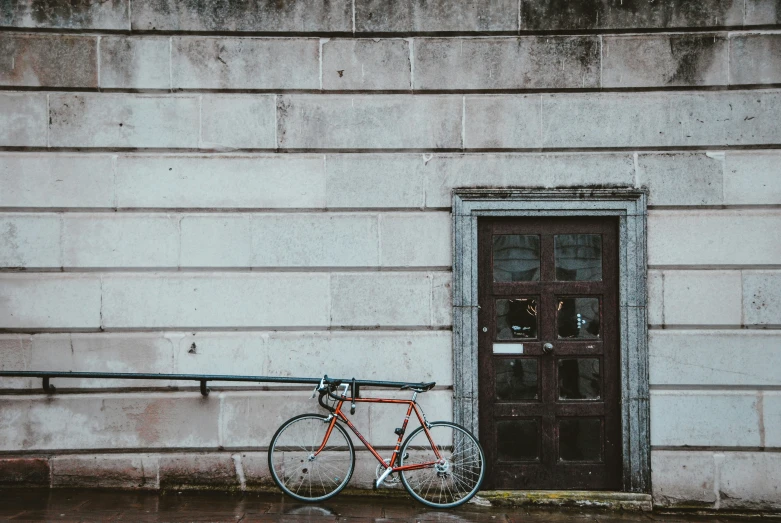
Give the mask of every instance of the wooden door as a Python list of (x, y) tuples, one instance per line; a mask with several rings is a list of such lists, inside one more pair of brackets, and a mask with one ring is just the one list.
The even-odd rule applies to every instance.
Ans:
[(612, 218), (518, 218), (479, 220), (479, 388), (480, 438), (489, 465), (486, 488), (507, 489), (621, 489), (620, 369), (619, 360), (617, 221)]

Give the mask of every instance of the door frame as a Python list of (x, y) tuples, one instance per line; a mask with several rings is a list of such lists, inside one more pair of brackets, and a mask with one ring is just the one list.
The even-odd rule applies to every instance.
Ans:
[(478, 263), (477, 225), (479, 217), (617, 217), (619, 221), (618, 235), (619, 341), (621, 381), (621, 419), (623, 492), (651, 493), (649, 386), (648, 374), (646, 260), (647, 196), (644, 190), (633, 188), (594, 189), (588, 188), (545, 189), (455, 189), (453, 193), (453, 227), (454, 235), (453, 280), (454, 420), (479, 435), (478, 406)]

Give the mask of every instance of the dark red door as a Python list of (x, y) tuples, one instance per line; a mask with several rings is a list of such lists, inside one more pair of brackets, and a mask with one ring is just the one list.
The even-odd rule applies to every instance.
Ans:
[(489, 467), (486, 487), (500, 489), (621, 489), (620, 385), (618, 312), (617, 221), (611, 218), (519, 218), (515, 219), (482, 219), (479, 223), (479, 387), (480, 439), (485, 449)]

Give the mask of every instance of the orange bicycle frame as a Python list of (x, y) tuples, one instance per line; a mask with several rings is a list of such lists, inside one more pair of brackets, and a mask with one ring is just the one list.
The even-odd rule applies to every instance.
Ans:
[[(347, 400), (339, 400), (332, 413), (332, 417), (322, 443), (314, 455), (318, 455), (325, 447), (337, 420), (342, 420), (360, 440), (372, 454), (386, 469), (391, 468), (393, 472), (426, 468), (430, 467), (442, 461), (442, 457), (430, 434), (426, 421), (415, 401), (416, 393), (412, 400), (401, 400), (381, 398), (352, 398), (351, 401), (355, 403), (375, 403), (404, 404), (408, 405), (407, 411), (404, 420), (395, 448), (389, 462), (385, 461), (374, 448), (362, 435), (355, 426), (342, 411), (342, 405)], [(399, 466), (394, 466), (399, 455), (401, 444), (413, 409), (425, 432), (437, 460), (428, 462)]]

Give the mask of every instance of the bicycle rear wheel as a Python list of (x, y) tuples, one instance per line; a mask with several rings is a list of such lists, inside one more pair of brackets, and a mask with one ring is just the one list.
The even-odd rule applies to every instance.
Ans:
[[(438, 508), (449, 508), (458, 506), (466, 502), (476, 494), (485, 475), (485, 460), (483, 451), (475, 437), (463, 427), (454, 423), (441, 421), (431, 423), (428, 431), (442, 458), (437, 464), (425, 468), (410, 470), (400, 472), (402, 483), (411, 496), (418, 501), (428, 506)], [(434, 462), (438, 460), (422, 425), (410, 434), (401, 448), (400, 466)]]
[(269, 470), (274, 481), (284, 493), (300, 501), (313, 502), (321, 501), (331, 498), (344, 488), (351, 478), (355, 465), (355, 454), (353, 445), (349, 436), (342, 426), (336, 423), (323, 450), (318, 455), (314, 454), (320, 447), (326, 435), (330, 420), (327, 416), (316, 414), (304, 414), (292, 418), (284, 423), (273, 436), (268, 452)]

